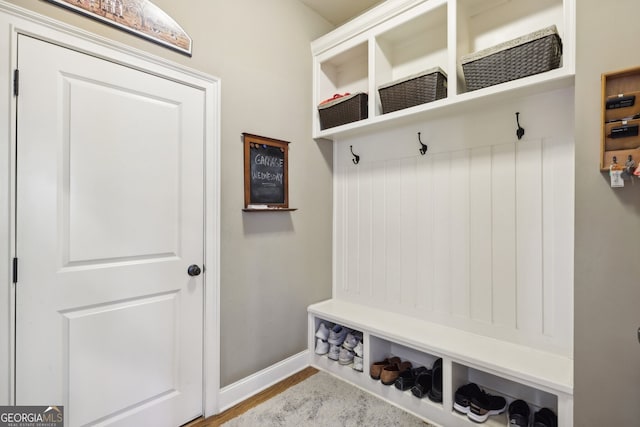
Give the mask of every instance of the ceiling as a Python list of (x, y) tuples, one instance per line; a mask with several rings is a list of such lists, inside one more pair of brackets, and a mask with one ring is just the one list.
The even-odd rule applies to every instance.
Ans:
[(363, 12), (378, 4), (385, 0), (298, 0), (302, 3), (306, 5), (335, 26), (338, 26), (354, 18)]

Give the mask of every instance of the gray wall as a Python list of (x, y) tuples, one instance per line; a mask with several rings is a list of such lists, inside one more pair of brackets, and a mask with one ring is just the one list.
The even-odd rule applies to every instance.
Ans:
[[(332, 26), (297, 0), (192, 0), (188, 1), (154, 0), (156, 4), (174, 18), (194, 40), (193, 58), (187, 57), (42, 1), (30, 0), (9, 0), (23, 7), (167, 58), (221, 78), (222, 83), (221, 278), (221, 386), (225, 386), (306, 349), (307, 343), (306, 305), (331, 297), (332, 185), (332, 148), (329, 142), (315, 142), (311, 137), (311, 118), (312, 60), (309, 42), (330, 30)], [(243, 213), (243, 155), (241, 137), (242, 131), (292, 142), (289, 155), (290, 205), (300, 210), (290, 213)]]
[(640, 2), (636, 0), (619, 0), (605, 4), (600, 0), (577, 0), (577, 23), (576, 118), (576, 159), (575, 248), (575, 386), (574, 415), (575, 425), (580, 427), (621, 425), (632, 426), (640, 425), (640, 345), (635, 337), (640, 321), (640, 181), (621, 189), (610, 189), (608, 174), (599, 173), (601, 73), (640, 66), (639, 27), (629, 17), (640, 15)]

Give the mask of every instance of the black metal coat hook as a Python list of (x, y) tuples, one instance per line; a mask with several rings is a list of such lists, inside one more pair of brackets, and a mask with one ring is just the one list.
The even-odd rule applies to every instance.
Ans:
[(516, 119), (518, 127), (516, 133), (518, 140), (521, 140), (523, 136), (525, 133), (525, 129), (520, 126), (519, 119), (519, 112), (516, 112)]
[(428, 149), (427, 145), (424, 144), (421, 140), (421, 132), (418, 132), (418, 140), (421, 146), (421, 147), (419, 150), (419, 151), (421, 155), (425, 155)]
[(353, 156), (352, 162), (357, 165), (358, 164), (360, 160), (360, 156), (354, 153), (353, 150), (353, 146), (351, 145), (350, 147), (351, 153)]

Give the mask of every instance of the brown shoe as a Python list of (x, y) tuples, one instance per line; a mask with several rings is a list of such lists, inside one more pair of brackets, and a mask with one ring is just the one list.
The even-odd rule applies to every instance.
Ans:
[(410, 369), (412, 366), (411, 362), (405, 361), (398, 364), (388, 365), (384, 367), (380, 375), (381, 382), (385, 385), (390, 385), (394, 383), (401, 373), (408, 369)]
[(384, 367), (391, 364), (395, 365), (401, 362), (400, 358), (396, 357), (389, 358), (385, 358), (383, 361), (375, 362), (371, 365), (370, 370), (370, 374), (371, 378), (376, 380), (380, 379), (381, 372), (383, 371)]

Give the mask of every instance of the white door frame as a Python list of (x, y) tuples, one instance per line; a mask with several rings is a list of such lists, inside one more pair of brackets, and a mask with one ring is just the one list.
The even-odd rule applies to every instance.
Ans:
[(97, 57), (176, 81), (202, 90), (205, 95), (205, 244), (204, 306), (203, 367), (203, 416), (211, 416), (219, 412), (220, 346), (219, 286), (220, 248), (220, 79), (161, 58), (73, 27), (0, 0), (0, 63), (8, 64), (0, 68), (0, 129), (8, 130), (0, 134), (0, 405), (14, 404), (14, 369), (15, 291), (12, 281), (11, 261), (15, 255), (15, 231), (12, 225), (15, 221), (15, 180), (16, 98), (13, 94), (13, 75), (17, 62), (17, 39), (19, 34), (27, 35)]

